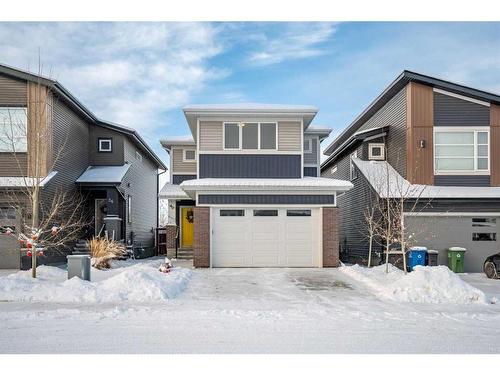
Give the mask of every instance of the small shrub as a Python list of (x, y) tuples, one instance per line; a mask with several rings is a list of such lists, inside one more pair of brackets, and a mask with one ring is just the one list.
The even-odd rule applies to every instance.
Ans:
[(112, 259), (120, 258), (124, 258), (126, 255), (126, 250), (124, 245), (118, 242), (114, 241), (104, 238), (92, 238), (88, 244), (90, 249), (92, 266), (98, 269), (106, 269), (110, 268)]

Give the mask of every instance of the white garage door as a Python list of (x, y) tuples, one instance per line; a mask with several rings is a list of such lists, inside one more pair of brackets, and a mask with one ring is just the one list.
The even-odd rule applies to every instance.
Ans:
[(227, 208), (212, 208), (213, 227), (212, 238), (212, 267), (317, 267), (321, 264), (320, 249), (321, 227), (319, 217), (319, 208), (305, 209), (261, 208), (257, 209)]

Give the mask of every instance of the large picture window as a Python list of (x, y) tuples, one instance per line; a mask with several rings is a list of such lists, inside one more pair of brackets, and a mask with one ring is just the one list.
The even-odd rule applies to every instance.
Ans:
[(448, 128), (444, 129), (435, 130), (434, 137), (434, 168), (436, 174), (457, 173), (489, 173), (489, 130), (483, 130)]
[(27, 152), (27, 115), (26, 108), (10, 107), (0, 107), (0, 152)]
[(244, 122), (240, 123), (224, 123), (224, 149), (229, 150), (277, 150), (277, 124), (268, 122), (263, 123), (251, 122)]

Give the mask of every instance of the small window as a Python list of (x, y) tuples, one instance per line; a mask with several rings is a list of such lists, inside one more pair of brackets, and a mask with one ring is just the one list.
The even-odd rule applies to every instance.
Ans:
[(239, 149), (240, 147), (239, 139), (240, 137), (240, 128), (238, 123), (225, 123), (224, 126), (224, 147), (227, 149)]
[(372, 160), (384, 160), (385, 158), (384, 145), (383, 143), (369, 143), (368, 147), (369, 153), (369, 159)]
[(98, 141), (98, 148), (99, 152), (112, 152), (112, 139), (110, 138), (99, 138)]
[(137, 151), (135, 153), (135, 159), (139, 161), (142, 161), (143, 159), (142, 155)]
[(295, 217), (300, 216), (311, 216), (311, 210), (287, 210), (287, 216)]
[(226, 217), (227, 216), (244, 216), (244, 210), (222, 210), (221, 208), (220, 212), (220, 216)]
[(258, 143), (259, 123), (241, 123), (242, 133), (242, 149), (252, 149), (254, 150), (258, 149)]
[(14, 208), (10, 207), (0, 207), (0, 219), (4, 219), (15, 220), (16, 218), (16, 212)]
[(353, 161), (354, 158), (357, 158), (357, 151), (354, 151), (350, 156), (350, 180), (353, 180), (357, 178), (358, 177), (356, 168)]
[(127, 199), (127, 209), (128, 223), (132, 223), (132, 196), (129, 195)]
[(472, 240), (475, 241), (496, 241), (496, 233), (473, 233), (472, 236)]
[(472, 226), (475, 227), (495, 227), (496, 225), (496, 218), (472, 218)]
[(337, 165), (333, 166), (330, 170), (330, 172), (332, 175), (336, 173), (338, 168), (337, 169)]
[(312, 139), (304, 139), (304, 153), (312, 153)]
[(253, 212), (253, 216), (278, 216), (278, 210), (254, 210)]
[(196, 160), (196, 150), (183, 149), (183, 161), (186, 162), (195, 162)]
[(263, 149), (269, 149), (274, 150), (277, 148), (276, 145), (276, 123), (261, 123), (260, 126), (260, 148)]

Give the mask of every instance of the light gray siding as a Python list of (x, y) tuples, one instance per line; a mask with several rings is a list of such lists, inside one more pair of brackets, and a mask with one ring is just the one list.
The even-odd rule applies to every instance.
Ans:
[(302, 126), (300, 122), (279, 122), (278, 127), (278, 151), (302, 151), (302, 137), (303, 131)]
[(434, 126), (490, 126), (490, 108), (486, 106), (458, 98), (434, 92)]
[(239, 154), (199, 154), (199, 178), (301, 178), (301, 155), (272, 154), (268, 155), (254, 154), (247, 155)]
[(322, 204), (335, 205), (335, 195), (236, 195), (230, 194), (232, 195), (198, 195), (198, 202), (201, 204), (229, 204), (227, 205), (236, 204), (275, 204), (309, 204), (313, 205)]
[(219, 151), (223, 150), (223, 126), (221, 121), (200, 121), (199, 126), (200, 126), (199, 133), (199, 143), (201, 151)]
[(304, 152), (304, 165), (317, 165), (318, 163), (318, 152), (319, 142), (318, 137), (304, 136), (304, 141), (308, 139), (311, 140), (311, 151), (310, 153), (306, 152)]
[(184, 149), (194, 150), (197, 148), (193, 147), (183, 147), (181, 148), (173, 147), (170, 156), (172, 159), (172, 169), (171, 173), (186, 174), (193, 173), (197, 173), (197, 162), (183, 162), (183, 155)]
[(132, 217), (130, 223), (127, 210), (125, 214), (126, 226), (126, 239), (129, 240), (132, 230), (135, 236), (134, 239), (137, 243), (141, 243), (145, 247), (149, 247), (154, 246), (154, 235), (152, 229), (156, 228), (157, 208), (158, 201), (157, 196), (157, 167), (152, 163), (150, 159), (144, 156), (141, 160), (136, 159), (136, 155), (137, 147), (129, 140), (125, 138), (124, 147), (124, 153), (125, 161), (131, 165), (120, 187), (124, 195), (126, 201), (131, 195), (132, 203)]

